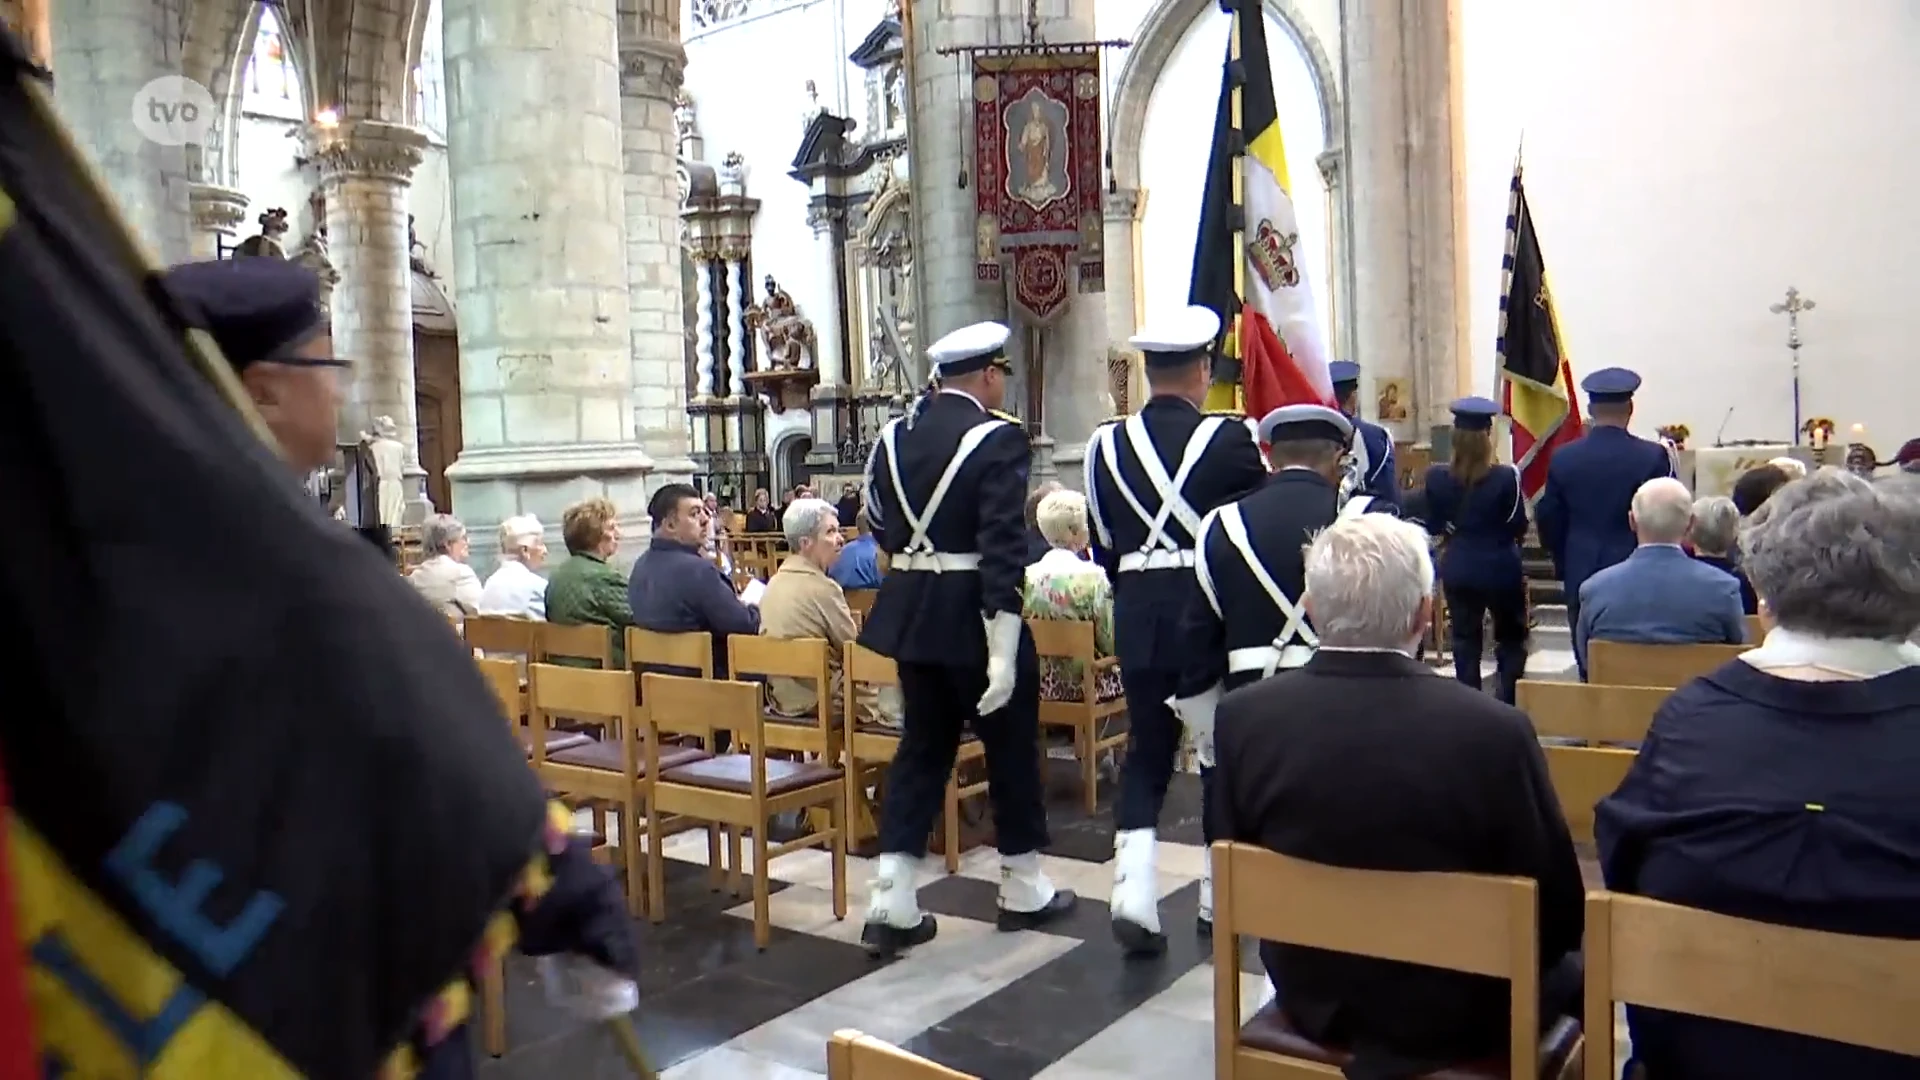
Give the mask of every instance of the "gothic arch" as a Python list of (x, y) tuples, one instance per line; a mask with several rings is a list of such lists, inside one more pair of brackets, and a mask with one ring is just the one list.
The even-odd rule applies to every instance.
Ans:
[[(215, 101), (216, 128), (207, 146), (202, 149), (195, 179), (230, 187), (238, 182), (237, 146), (242, 95), (241, 87), (248, 58), (251, 54), (259, 22), (260, 5), (252, 0), (194, 0), (189, 10), (189, 22), (184, 62), (185, 74), (207, 88)], [(297, 75), (305, 82), (300, 56), (292, 57)]]
[[(1122, 191), (1137, 191), (1141, 184), (1140, 148), (1151, 94), (1178, 44), (1193, 22), (1217, 0), (1157, 0), (1135, 37), (1118, 78), (1108, 139), (1114, 155), (1113, 180)], [(1319, 100), (1323, 134), (1327, 148), (1340, 147), (1343, 125), (1338, 76), (1325, 48), (1293, 0), (1264, 0), (1265, 12), (1277, 20), (1306, 58)]]

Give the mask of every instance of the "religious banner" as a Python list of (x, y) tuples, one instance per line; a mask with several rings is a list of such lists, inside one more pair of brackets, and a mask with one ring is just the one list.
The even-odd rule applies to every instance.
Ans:
[(1104, 290), (1104, 231), (1101, 178), (1100, 54), (1096, 47), (1039, 47), (977, 53), (974, 57), (973, 91), (976, 131), (976, 278), (981, 281), (1007, 281), (1012, 302), (1028, 322), (1045, 326), (1066, 309), (1072, 292), (1092, 293)]

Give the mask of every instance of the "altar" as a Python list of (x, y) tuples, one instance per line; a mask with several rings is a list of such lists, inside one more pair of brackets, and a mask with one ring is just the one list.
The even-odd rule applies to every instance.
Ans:
[(1696, 498), (1710, 496), (1728, 496), (1741, 475), (1778, 457), (1795, 457), (1806, 463), (1810, 469), (1817, 467), (1812, 451), (1787, 444), (1762, 444), (1742, 446), (1710, 447), (1680, 452), (1676, 470), (1681, 480), (1689, 484)]

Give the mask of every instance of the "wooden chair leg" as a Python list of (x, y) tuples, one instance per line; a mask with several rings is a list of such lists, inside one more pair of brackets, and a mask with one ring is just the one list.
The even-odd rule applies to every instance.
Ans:
[(724, 862), (722, 857), (721, 834), (721, 826), (710, 823), (704, 826), (708, 843), (709, 891), (720, 892), (724, 884)]
[(643, 854), (642, 844), (638, 843), (640, 814), (645, 813), (651, 818), (651, 809), (642, 803), (635, 802), (622, 805), (621, 824), (622, 855), (625, 866), (628, 910), (631, 917), (638, 918), (646, 913), (646, 881), (650, 862)]
[[(657, 809), (649, 804), (646, 822), (647, 840), (645, 855), (647, 870), (647, 913), (650, 923), (663, 924), (665, 917), (664, 862), (663, 843), (664, 839)], [(710, 846), (717, 850), (717, 843)]]
[(956, 762), (954, 773), (949, 776), (944, 795), (943, 821), (944, 837), (944, 856), (947, 872), (956, 875), (960, 869), (960, 822), (958, 772), (959, 766)]
[(742, 850), (742, 830), (737, 826), (728, 825), (726, 829), (726, 839), (728, 850), (728, 864), (727, 876), (729, 890), (733, 898), (738, 899), (743, 895), (742, 873), (743, 869)]
[(481, 981), (480, 992), (483, 1047), (487, 1054), (496, 1058), (503, 1056), (508, 1050), (504, 998), (504, 959), (488, 964)]
[(833, 834), (831, 842), (833, 910), (837, 920), (843, 920), (847, 913), (847, 840), (852, 811), (843, 793), (828, 808), (832, 820)]
[(754, 918), (754, 937), (757, 949), (764, 950), (770, 945), (770, 876), (767, 864), (767, 848), (766, 823), (763, 819), (752, 827), (752, 854), (753, 858), (752, 879)]
[(1094, 728), (1090, 725), (1076, 731), (1076, 736), (1081, 745), (1080, 754), (1080, 762), (1084, 791), (1084, 800), (1087, 813), (1091, 816), (1097, 811), (1097, 765), (1096, 740)]

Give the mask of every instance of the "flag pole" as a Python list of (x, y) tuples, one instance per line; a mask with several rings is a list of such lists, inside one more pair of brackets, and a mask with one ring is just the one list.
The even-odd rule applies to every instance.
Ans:
[[(1508, 414), (1507, 383), (1502, 350), (1496, 347), (1492, 356), (1493, 378), (1491, 398), (1502, 407), (1496, 417), (1494, 444), (1496, 452), (1504, 445), (1507, 450), (1507, 460), (1516, 462), (1512, 444), (1512, 420)], [(1497, 339), (1503, 339), (1505, 332), (1505, 317), (1504, 306), (1511, 289), (1511, 268), (1503, 269), (1501, 295), (1503, 304), (1500, 323), (1496, 330)], [(1513, 172), (1515, 176), (1521, 175), (1524, 134), (1523, 128), (1517, 146)], [(1514, 230), (1509, 227), (1504, 244), (1505, 258), (1512, 259), (1514, 252)], [(1508, 218), (1512, 217), (1518, 202), (1510, 193)]]
[[(1238, 141), (1238, 147), (1231, 160), (1231, 186), (1233, 209), (1232, 263), (1235, 299), (1243, 305), (1246, 297), (1245, 216), (1245, 157), (1247, 152), (1242, 101), (1246, 75), (1243, 69), (1240, 78), (1232, 82), (1230, 90), (1230, 126)], [(1257, 0), (1232, 0), (1233, 17), (1228, 61), (1232, 65), (1242, 65), (1244, 24), (1247, 6)], [(1236, 310), (1229, 332), (1237, 343), (1241, 367), (1235, 391), (1236, 404), (1245, 411), (1245, 343), (1239, 339), (1241, 316)]]

